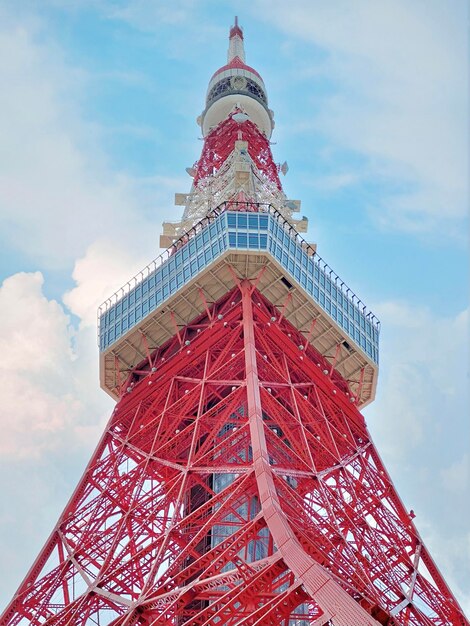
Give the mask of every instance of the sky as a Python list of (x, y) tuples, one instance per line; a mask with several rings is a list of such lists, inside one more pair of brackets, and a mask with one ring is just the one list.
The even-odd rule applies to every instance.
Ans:
[(203, 144), (195, 120), (203, 108), (207, 84), (213, 72), (225, 63), (229, 28), (236, 14), (244, 30), (247, 62), (263, 75), (276, 122), (272, 148), (276, 162), (288, 161), (289, 172), (282, 182), (288, 197), (302, 200), (302, 212), (310, 219), (307, 240), (318, 243), (318, 252), (382, 321), (379, 383), (376, 401), (364, 410), (369, 430), (406, 506), (415, 511), (418, 529), (466, 613), (470, 615), (469, 357), (468, 82), (468, 3), (464, 0), (237, 0), (21, 0), (0, 0), (0, 395), (2, 399), (0, 453), (0, 608), (4, 608), (41, 548), (80, 477), (112, 410), (113, 402), (99, 389), (95, 310), (100, 303), (161, 252), (158, 245), (162, 221), (181, 217), (173, 193), (190, 191), (190, 179), (184, 169), (196, 162)]

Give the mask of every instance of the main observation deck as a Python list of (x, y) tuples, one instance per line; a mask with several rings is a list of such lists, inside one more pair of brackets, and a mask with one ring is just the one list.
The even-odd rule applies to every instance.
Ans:
[(278, 309), (336, 369), (349, 383), (354, 400), (361, 406), (370, 402), (375, 394), (379, 355), (379, 321), (285, 219), (270, 205), (231, 202), (222, 204), (177, 241), (166, 251), (99, 307), (100, 378), (102, 388), (115, 398), (119, 395), (119, 370), (129, 371), (145, 359), (149, 345), (154, 349), (174, 335), (178, 326), (183, 327), (204, 311), (204, 302), (214, 302), (235, 286), (237, 277), (251, 279), (260, 275), (257, 287)]

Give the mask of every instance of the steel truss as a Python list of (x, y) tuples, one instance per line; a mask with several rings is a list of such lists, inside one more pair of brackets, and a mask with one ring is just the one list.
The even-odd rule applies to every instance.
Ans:
[(78, 486), (46, 544), (0, 621), (2, 625), (64, 626), (74, 624), (232, 626), (309, 624), (343, 626), (386, 624), (390, 626), (469, 626), (467, 621), (432, 560), (398, 495), (369, 435), (364, 419), (347, 395), (347, 382), (324, 368), (324, 360), (248, 281), (244, 281), (187, 327), (176, 327), (175, 337), (149, 355), (132, 373), (103, 435)]
[[(263, 133), (248, 119), (242, 123), (237, 123), (233, 117), (240, 109), (235, 110), (206, 136), (200, 160), (192, 167), (195, 173), (193, 184), (182, 219), (182, 224), (188, 227), (201, 219), (218, 205), (229, 200), (237, 200), (241, 191), (245, 198), (255, 202), (272, 204), (287, 220), (292, 220), (293, 211), (282, 189), (279, 177), (279, 167), (274, 163), (269, 141)], [(237, 179), (236, 171), (241, 168), (247, 173), (247, 179), (241, 182)], [(236, 144), (241, 141), (246, 143), (246, 148), (237, 149)]]

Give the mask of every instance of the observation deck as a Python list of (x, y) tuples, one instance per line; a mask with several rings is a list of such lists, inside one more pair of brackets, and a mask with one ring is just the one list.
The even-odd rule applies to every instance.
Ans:
[(289, 222), (269, 204), (228, 202), (221, 205), (187, 232), (168, 249), (101, 305), (98, 312), (101, 386), (114, 398), (118, 398), (121, 373), (129, 371), (147, 358), (149, 351), (163, 344), (181, 328), (203, 313), (208, 303), (215, 302), (236, 285), (238, 279), (258, 277), (257, 288), (306, 338), (349, 383), (351, 398), (359, 406), (364, 406), (374, 399), (378, 371), (380, 323), (352, 291), (302, 238)]

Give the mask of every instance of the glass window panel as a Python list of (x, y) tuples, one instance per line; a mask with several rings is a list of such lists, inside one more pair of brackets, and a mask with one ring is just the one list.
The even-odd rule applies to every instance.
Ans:
[(247, 234), (245, 233), (238, 233), (238, 246), (243, 248), (247, 246)]
[(237, 215), (238, 223), (238, 227), (241, 228), (246, 228), (247, 226), (247, 215), (242, 213), (240, 213)]

